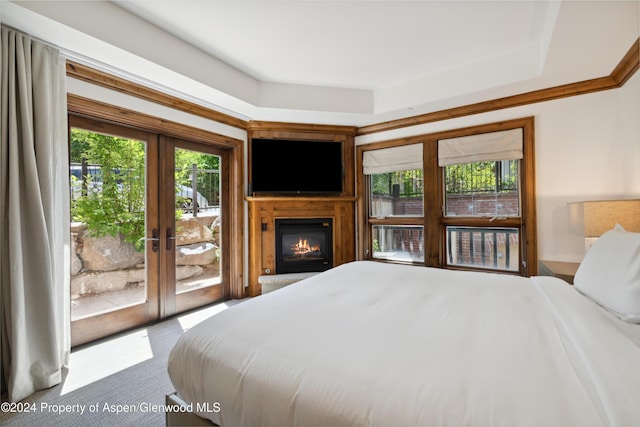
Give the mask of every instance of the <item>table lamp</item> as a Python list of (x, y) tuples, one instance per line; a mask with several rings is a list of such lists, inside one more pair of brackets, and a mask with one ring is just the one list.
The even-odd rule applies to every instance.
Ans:
[(640, 232), (640, 199), (625, 199), (623, 200), (609, 200), (587, 201), (568, 203), (569, 225), (569, 229), (570, 233), (584, 236), (585, 240), (585, 254), (598, 238), (598, 237), (607, 231), (613, 229), (616, 224), (620, 224), (626, 231)]

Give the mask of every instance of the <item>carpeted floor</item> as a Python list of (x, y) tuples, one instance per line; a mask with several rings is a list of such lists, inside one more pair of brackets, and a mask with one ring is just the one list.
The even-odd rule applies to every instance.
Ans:
[(138, 329), (89, 345), (73, 350), (63, 383), (54, 387), (34, 394), (13, 408), (23, 410), (19, 412), (0, 411), (0, 425), (22, 426), (164, 426), (165, 417), (162, 407), (166, 395), (174, 391), (167, 373), (168, 354), (182, 332), (207, 318), (243, 300), (233, 300), (211, 306), (143, 328)]

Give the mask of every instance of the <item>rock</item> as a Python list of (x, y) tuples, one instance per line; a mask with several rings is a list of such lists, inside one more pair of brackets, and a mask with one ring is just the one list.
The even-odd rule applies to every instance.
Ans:
[(116, 237), (109, 236), (101, 237), (93, 237), (85, 235), (80, 255), (86, 271), (111, 271), (130, 268), (140, 263), (144, 262), (144, 254), (135, 250), (134, 246), (130, 243), (125, 241), (120, 235)]
[[(73, 299), (83, 295), (98, 294), (122, 290), (129, 286), (134, 285), (138, 286), (144, 284), (146, 278), (144, 267), (124, 270), (103, 272), (84, 272), (71, 279), (71, 294)], [(203, 268), (196, 265), (188, 266), (176, 266), (176, 280), (184, 280), (203, 274)]]
[(145, 269), (131, 269), (125, 270), (102, 272), (88, 272), (82, 273), (71, 279), (71, 293), (72, 297), (90, 294), (97, 294), (124, 289), (127, 285), (134, 284), (138, 284), (145, 281)]
[(70, 270), (71, 277), (76, 275), (83, 269), (83, 264), (81, 259), (78, 254), (78, 241), (80, 237), (78, 232), (72, 232), (71, 235), (71, 272)]
[(217, 216), (213, 222), (210, 227), (213, 234), (213, 244), (219, 247), (220, 246), (219, 237), (220, 239), (221, 225), (221, 216)]
[(199, 266), (195, 265), (188, 266), (176, 266), (176, 280), (178, 281), (188, 279), (197, 276), (201, 275), (203, 272), (203, 268)]
[(79, 222), (71, 222), (70, 227), (72, 233), (74, 233), (83, 234), (87, 229), (88, 228), (86, 224)]
[(178, 247), (176, 253), (176, 265), (205, 265), (213, 263), (216, 258), (216, 247), (211, 243), (199, 243), (197, 244), (187, 245)]
[(176, 235), (179, 236), (176, 240), (176, 245), (189, 245), (202, 242), (211, 242), (213, 239), (213, 234), (208, 225), (212, 218), (202, 217), (204, 218), (193, 218), (182, 220), (176, 222)]

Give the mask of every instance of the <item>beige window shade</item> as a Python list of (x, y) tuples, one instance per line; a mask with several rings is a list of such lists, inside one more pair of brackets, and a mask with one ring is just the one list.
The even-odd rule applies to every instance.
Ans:
[(407, 170), (423, 169), (423, 143), (418, 144), (414, 144), (369, 151), (363, 152), (363, 169), (365, 175), (377, 174)]
[(523, 130), (520, 128), (510, 130), (439, 140), (438, 143), (438, 152), (439, 166), (445, 166), (483, 161), (494, 161), (519, 159), (523, 158)]

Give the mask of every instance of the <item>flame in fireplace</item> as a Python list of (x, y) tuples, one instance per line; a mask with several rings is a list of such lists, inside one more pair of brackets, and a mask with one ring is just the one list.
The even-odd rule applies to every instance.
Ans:
[(308, 240), (300, 238), (298, 242), (293, 244), (291, 247), (294, 256), (304, 256), (312, 253), (316, 253), (320, 251), (320, 245), (313, 245), (309, 244)]

